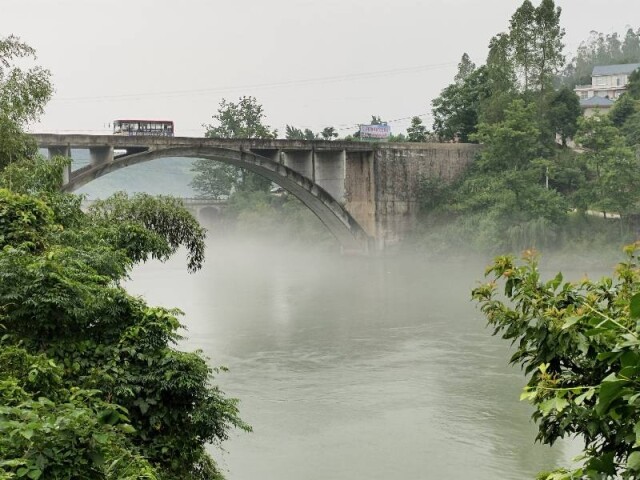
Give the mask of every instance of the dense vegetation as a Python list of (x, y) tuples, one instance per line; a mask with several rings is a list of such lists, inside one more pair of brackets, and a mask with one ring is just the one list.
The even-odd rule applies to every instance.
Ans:
[[(560, 11), (551, 0), (543, 0), (537, 8), (527, 0), (512, 15), (509, 31), (495, 36), (490, 42), (487, 63), (477, 68), (465, 53), (455, 79), (433, 103), (434, 131), (442, 141), (471, 141), (483, 144), (482, 152), (472, 168), (455, 185), (445, 186), (435, 181), (423, 180), (421, 188), (421, 209), (426, 233), (419, 240), (435, 247), (474, 249), (488, 251), (520, 250), (526, 247), (565, 248), (611, 244), (619, 246), (635, 238), (640, 210), (640, 159), (636, 152), (640, 143), (640, 71), (632, 76), (629, 91), (616, 104), (609, 116), (582, 118), (578, 97), (566, 86), (556, 87), (558, 75), (564, 64)], [(637, 36), (630, 34), (624, 52), (633, 52)], [(580, 148), (568, 148), (572, 138)], [(580, 58), (586, 58), (587, 47), (583, 46)]]
[(37, 117), (52, 92), (48, 72), (37, 67), (24, 72), (14, 64), (14, 59), (33, 56), (33, 51), (13, 36), (0, 41), (0, 153), (0, 418), (0, 479), (24, 478), (159, 479), (214, 479), (222, 476), (204, 446), (224, 442), (231, 427), (248, 428), (238, 417), (237, 400), (227, 398), (211, 383), (213, 372), (200, 352), (186, 353), (175, 348), (181, 326), (178, 311), (146, 305), (143, 299), (130, 296), (121, 285), (134, 265), (151, 257), (165, 260), (181, 246), (188, 251), (188, 268), (193, 272), (203, 265), (204, 231), (175, 199), (119, 195), (95, 204), (88, 213), (80, 210), (80, 197), (60, 192), (63, 170), (70, 160), (58, 157), (49, 162), (40, 158), (22, 130), (24, 125)]
[[(470, 140), (484, 144), (481, 155), (463, 179), (447, 188), (430, 181), (423, 181), (422, 204), (426, 220), (434, 227), (450, 221), (447, 239), (458, 238), (464, 244), (494, 250), (568, 246), (574, 250), (581, 241), (591, 248), (596, 240), (617, 245), (636, 236), (640, 206), (640, 70), (632, 74), (629, 89), (607, 116), (581, 117), (577, 96), (565, 86), (555, 88), (563, 62), (559, 10), (552, 0), (543, 0), (537, 8), (526, 0), (511, 18), (509, 31), (492, 38), (487, 65), (476, 68), (465, 55), (454, 83), (434, 102), (435, 130), (444, 141)], [(486, 272), (491, 281), (472, 291), (494, 332), (516, 345), (510, 362), (521, 365), (529, 378), (521, 399), (530, 401), (535, 408), (533, 419), (538, 423), (538, 440), (549, 445), (564, 437), (578, 437), (585, 447), (576, 467), (540, 473), (539, 480), (640, 478), (640, 275), (638, 254), (640, 242), (626, 248), (627, 260), (618, 266), (613, 280), (565, 282), (561, 273), (549, 281), (542, 281), (535, 250), (526, 250), (521, 264), (509, 256), (498, 257)], [(581, 48), (577, 57), (564, 71), (564, 84), (584, 83), (583, 75), (595, 65), (637, 60), (639, 35), (630, 30), (623, 45), (614, 36), (596, 36)], [(579, 148), (568, 148), (571, 138)]]

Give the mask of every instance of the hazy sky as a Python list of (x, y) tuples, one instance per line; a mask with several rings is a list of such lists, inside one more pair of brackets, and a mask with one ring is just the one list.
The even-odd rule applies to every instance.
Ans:
[[(38, 62), (52, 71), (56, 92), (39, 125), (34, 125), (31, 131), (107, 133), (109, 123), (115, 118), (151, 118), (175, 120), (177, 135), (200, 136), (222, 98), (234, 101), (241, 95), (254, 95), (264, 107), (267, 123), (283, 133), (286, 124), (319, 130), (332, 124), (343, 136), (375, 114), (391, 122), (394, 133), (404, 132), (410, 116), (430, 113), (430, 102), (451, 81), (460, 57), (466, 50), (477, 64), (484, 62), (490, 37), (507, 29), (508, 20), (521, 1), (509, 0), (227, 0), (0, 0), (0, 36), (15, 34), (38, 50)], [(605, 32), (624, 31), (629, 23), (640, 26), (640, 0), (556, 0), (562, 8), (568, 55), (594, 30)], [(431, 126), (430, 116), (424, 115), (425, 122)]]

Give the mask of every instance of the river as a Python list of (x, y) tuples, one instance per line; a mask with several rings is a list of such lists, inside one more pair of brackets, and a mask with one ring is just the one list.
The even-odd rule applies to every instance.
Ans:
[(213, 366), (223, 365), (231, 369), (215, 378), (227, 395), (241, 399), (241, 417), (253, 426), (253, 433), (234, 432), (222, 451), (214, 449), (212, 453), (230, 480), (310, 480), (467, 479), (482, 480), (534, 478), (539, 470), (566, 463), (577, 451), (575, 443), (550, 447), (534, 444), (536, 429), (530, 418), (531, 408), (518, 400), (525, 379), (519, 368), (508, 366), (509, 343), (493, 336), (470, 298), (470, 290), (482, 276), (484, 261), (435, 261), (420, 257), (366, 258), (271, 246), (236, 240), (210, 242), (205, 269), (190, 276), (180, 255), (165, 264), (151, 262), (135, 269), (127, 289), (144, 296), (151, 304), (180, 307), (185, 313), (183, 320), (188, 329), (182, 349), (202, 349)]

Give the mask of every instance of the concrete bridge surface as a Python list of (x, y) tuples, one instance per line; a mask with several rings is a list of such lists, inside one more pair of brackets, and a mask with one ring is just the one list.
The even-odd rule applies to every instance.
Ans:
[(313, 211), (338, 240), (345, 251), (371, 253), (399, 243), (415, 225), (418, 206), (418, 187), (420, 178), (435, 178), (448, 183), (463, 172), (473, 160), (479, 147), (472, 144), (394, 143), (244, 139), (225, 139), (140, 136), (32, 134), (40, 148), (47, 148), (50, 155), (70, 156), (72, 148), (90, 150), (90, 164), (79, 169), (65, 172), (63, 189), (72, 191), (103, 175), (139, 163), (167, 157), (210, 159), (238, 166), (264, 176), (294, 195)]

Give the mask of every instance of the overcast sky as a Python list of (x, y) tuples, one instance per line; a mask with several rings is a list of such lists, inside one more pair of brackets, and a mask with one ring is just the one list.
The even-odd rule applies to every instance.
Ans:
[[(113, 118), (151, 118), (175, 120), (177, 135), (202, 136), (202, 123), (209, 123), (222, 97), (235, 102), (240, 95), (254, 95), (264, 107), (267, 123), (283, 133), (286, 124), (316, 130), (335, 125), (343, 136), (375, 114), (390, 122), (394, 133), (403, 133), (411, 116), (429, 114), (431, 101), (451, 81), (462, 53), (467, 51), (478, 65), (484, 62), (490, 37), (507, 29), (509, 18), (521, 1), (505, 0), (199, 0), (0, 0), (0, 36), (15, 34), (38, 50), (38, 63), (52, 71), (56, 92), (39, 125), (32, 126), (31, 131), (106, 133)], [(571, 54), (591, 30), (623, 33), (631, 22), (640, 27), (640, 0), (556, 0), (563, 9), (562, 21), (566, 31), (566, 53)], [(430, 116), (424, 115), (425, 122), (431, 126)]]

